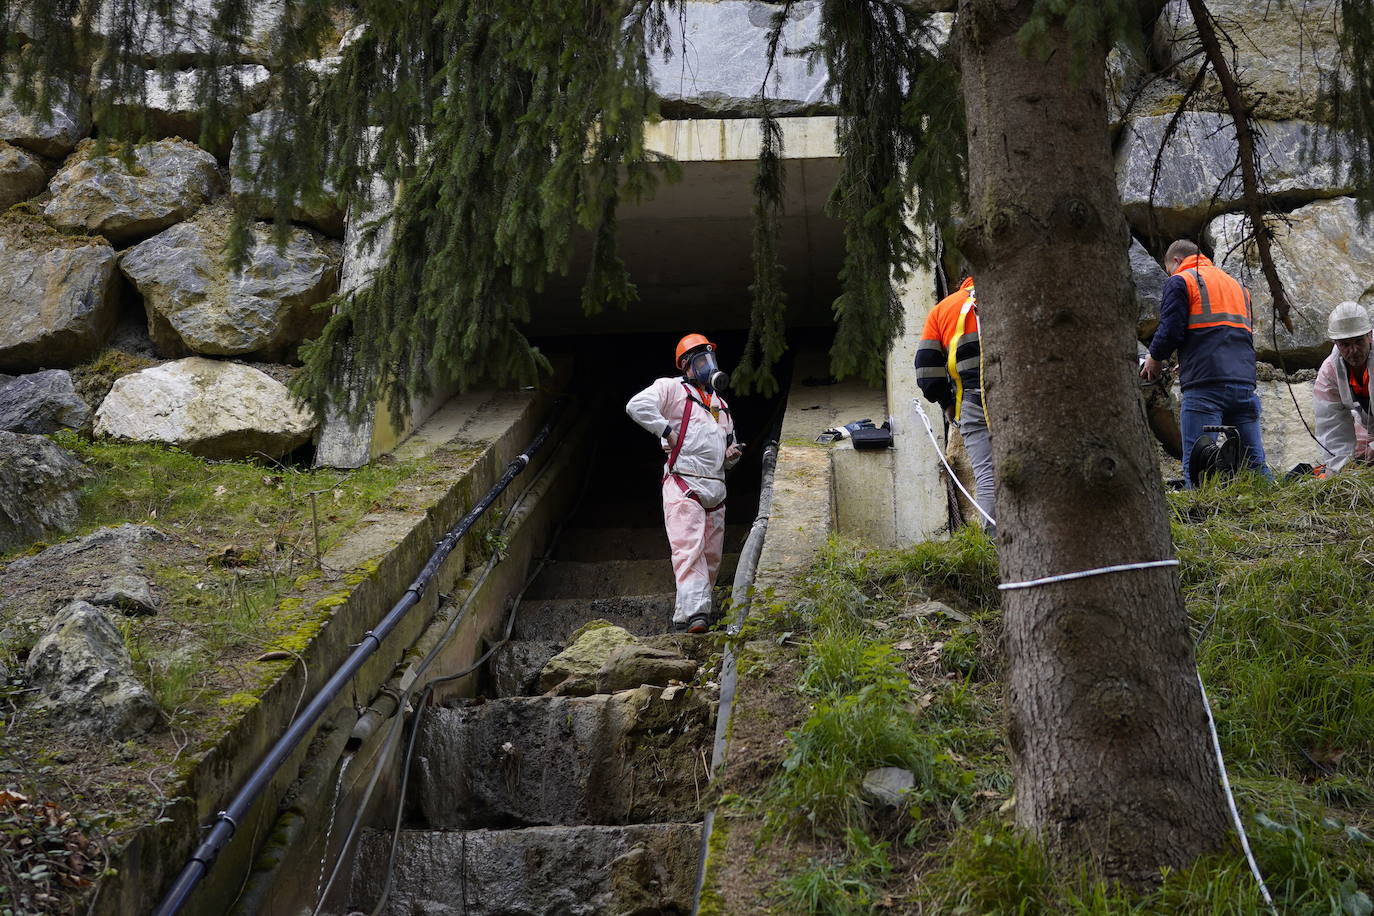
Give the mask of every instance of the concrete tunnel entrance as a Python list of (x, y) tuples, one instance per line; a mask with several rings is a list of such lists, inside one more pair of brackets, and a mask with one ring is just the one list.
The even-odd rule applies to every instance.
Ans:
[[(701, 828), (701, 799), (715, 713), (705, 691), (667, 688), (661, 676), (614, 683), (604, 672), (583, 687), (545, 684), (546, 666), (588, 621), (602, 619), (630, 632), (649, 663), (684, 665), (683, 681), (712, 655), (713, 639), (669, 633), (675, 591), (659, 493), (664, 455), (658, 440), (625, 416), (626, 401), (656, 378), (674, 375), (674, 346), (683, 333), (703, 332), (719, 345), (723, 369), (734, 370), (744, 346), (750, 307), (753, 162), (746, 158), (686, 164), (684, 182), (662, 188), (654, 200), (621, 210), (622, 256), (641, 294), (633, 309), (584, 317), (580, 305), (581, 262), (536, 304), (526, 333), (557, 367), (579, 421), (568, 430), (570, 472), (561, 487), (579, 489), (555, 524), (555, 535), (514, 596), (511, 634), (478, 675), (471, 695), (447, 697), (419, 726), (395, 856), (385, 829), (363, 833), (341, 912), (370, 908), (386, 891), (385, 913), (403, 914), (462, 903), (467, 913), (620, 911), (619, 898), (632, 891), (638, 913), (689, 914)], [(794, 365), (793, 353), (826, 351), (842, 247), (840, 225), (820, 212), (833, 181), (825, 163), (795, 163), (783, 241), (789, 284), (789, 354), (777, 368), (777, 396), (726, 394), (745, 457), (728, 477), (725, 552), (715, 594), (719, 610), (728, 591), (738, 553), (757, 510), (762, 452), (770, 432), (780, 427)], [(489, 629), (483, 647), (497, 645)]]

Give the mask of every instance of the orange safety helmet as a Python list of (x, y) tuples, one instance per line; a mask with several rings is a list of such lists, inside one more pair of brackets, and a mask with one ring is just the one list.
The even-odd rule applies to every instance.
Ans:
[(696, 333), (685, 335), (678, 343), (675, 352), (675, 364), (678, 369), (682, 369), (683, 357), (690, 351), (705, 346), (714, 351), (716, 346), (703, 335)]

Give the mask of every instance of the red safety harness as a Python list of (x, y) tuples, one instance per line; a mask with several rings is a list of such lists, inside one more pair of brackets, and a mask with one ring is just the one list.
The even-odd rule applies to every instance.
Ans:
[[(666, 482), (669, 478), (673, 479), (685, 496), (694, 500), (701, 504), (701, 500), (699, 496), (674, 469), (683, 444), (692, 412), (692, 408), (695, 401), (690, 386), (683, 384), (687, 396), (682, 418), (677, 437), (668, 457), (666, 471), (661, 482)], [(708, 514), (725, 508), (725, 500), (716, 506), (708, 508), (703, 503), (703, 508)]]

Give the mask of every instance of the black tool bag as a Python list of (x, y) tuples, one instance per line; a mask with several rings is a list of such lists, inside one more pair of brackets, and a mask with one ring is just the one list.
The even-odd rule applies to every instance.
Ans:
[(884, 422), (881, 427), (873, 427), (854, 430), (851, 434), (853, 445), (856, 450), (873, 450), (890, 448), (894, 442), (889, 422)]

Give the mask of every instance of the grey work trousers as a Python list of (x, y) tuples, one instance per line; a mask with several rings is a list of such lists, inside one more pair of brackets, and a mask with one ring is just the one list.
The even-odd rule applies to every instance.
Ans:
[[(975, 501), (987, 516), (995, 519), (995, 477), (989, 428), (986, 421), (980, 390), (966, 391), (957, 423), (976, 480)], [(995, 532), (995, 526), (980, 514), (978, 520), (989, 533)]]

